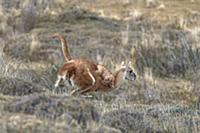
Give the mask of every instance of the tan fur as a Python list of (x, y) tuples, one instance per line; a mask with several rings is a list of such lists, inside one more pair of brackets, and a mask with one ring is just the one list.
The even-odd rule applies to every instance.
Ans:
[(57, 36), (60, 40), (62, 47), (62, 51), (66, 62), (67, 61), (68, 61), (72, 59), (71, 55), (70, 54), (67, 42), (64, 36), (58, 33), (55, 33), (55, 34), (50, 37), (52, 38), (56, 38)]
[(52, 36), (53, 37), (58, 37), (60, 40), (62, 45), (62, 49), (65, 59), (66, 62), (59, 69), (58, 74), (58, 78), (56, 82), (55, 87), (59, 86), (61, 82), (66, 79), (71, 82), (73, 82), (72, 86), (73, 85), (75, 85), (79, 87), (79, 89), (75, 91), (73, 91), (72, 95), (85, 94), (86, 92), (97, 91), (109, 91), (115, 88), (117, 88), (122, 84), (125, 79), (125, 77), (129, 80), (135, 79), (135, 75), (134, 73), (130, 73), (127, 71), (131, 68), (129, 67), (124, 67), (124, 66), (118, 70), (115, 74), (112, 74), (111, 71), (106, 68), (102, 65), (96, 63), (90, 60), (84, 59), (72, 59), (71, 55), (70, 55), (68, 47), (65, 38), (61, 35), (57, 33)]
[[(82, 59), (74, 59), (74, 64), (82, 64), (82, 66), (80, 65), (77, 66), (82, 67), (82, 70), (87, 68), (88, 67), (93, 67), (89, 69), (91, 69), (91, 73), (93, 76), (93, 72), (96, 71), (96, 73), (98, 73), (102, 80), (102, 84), (104, 84), (106, 86), (113, 86), (114, 84), (114, 80), (113, 80), (114, 78), (111, 72), (106, 68), (104, 67), (106, 66), (100, 65), (90, 60)], [(52, 38), (56, 38), (56, 37), (60, 39), (62, 46), (62, 51), (66, 62), (71, 61), (72, 61), (72, 58), (69, 52), (69, 50), (67, 42), (64, 36), (58, 33), (55, 33), (55, 34), (50, 37)], [(94, 68), (95, 65), (95, 69), (92, 68)], [(86, 67), (84, 66), (88, 66)]]
[[(99, 74), (98, 68), (95, 64), (91, 65), (91, 64), (88, 65), (87, 63), (91, 61), (87, 60), (84, 60), (74, 59), (74, 60), (70, 62), (66, 62), (62, 67), (60, 67), (58, 74), (59, 77), (63, 77), (64, 75), (68, 75), (67, 79), (68, 78), (71, 78), (73, 75), (72, 81), (73, 79), (73, 83), (79, 87), (79, 89), (75, 91), (73, 91), (72, 95), (85, 94), (86, 92), (97, 91), (110, 91), (114, 89), (114, 88), (118, 88), (123, 82), (125, 79), (126, 76), (128, 80), (135, 80), (135, 74), (131, 75), (128, 70), (131, 68), (129, 67), (123, 67), (118, 70), (115, 74), (109, 73), (113, 78), (112, 80), (114, 84), (110, 84), (106, 85), (102, 82), (103, 78), (102, 79), (102, 74)], [(91, 73), (94, 78), (94, 80), (92, 77), (91, 79)], [(95, 78), (95, 83), (94, 81)]]

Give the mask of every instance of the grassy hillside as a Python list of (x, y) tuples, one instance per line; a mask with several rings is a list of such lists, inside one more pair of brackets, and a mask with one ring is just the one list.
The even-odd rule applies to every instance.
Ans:
[[(76, 132), (116, 133), (125, 132), (129, 133), (136, 132), (193, 132), (197, 133), (200, 132), (200, 108), (199, 104), (200, 88), (199, 82), (200, 78), (200, 0), (194, 0), (84, 0), (86, 1), (77, 0), (0, 0), (0, 116), (0, 131), (5, 132), (53, 132), (51, 133)], [(59, 88), (55, 90), (54, 85), (58, 68), (64, 61), (61, 50), (61, 46), (57, 40), (50, 40), (49, 36), (56, 32), (62, 33), (66, 38), (69, 44), (70, 51), (73, 57), (77, 57), (88, 58), (103, 64), (114, 72), (115, 70), (122, 61), (132, 61), (132, 65), (137, 75), (136, 81), (132, 82), (127, 82), (119, 88), (108, 93), (92, 92), (93, 97), (89, 98), (77, 97), (69, 96), (68, 93), (74, 89), (73, 87), (67, 87)]]

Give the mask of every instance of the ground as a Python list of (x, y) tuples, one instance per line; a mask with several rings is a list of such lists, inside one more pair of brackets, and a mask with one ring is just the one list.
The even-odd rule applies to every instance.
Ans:
[[(0, 0), (0, 81), (0, 128), (2, 132), (56, 132), (94, 132), (98, 133), (105, 132), (110, 133), (131, 132), (200, 132), (200, 107), (199, 103), (200, 85), (199, 86), (200, 76), (200, 4), (200, 0), (87, 0), (83, 1), (79, 0), (40, 0), (36, 1), (32, 0)], [(137, 79), (133, 82), (126, 82), (119, 88), (107, 93), (95, 92), (90, 93), (91, 97), (76, 97), (67, 95), (75, 88), (71, 87), (54, 88), (57, 70), (63, 64), (64, 60), (61, 50), (61, 46), (58, 40), (52, 40), (48, 38), (55, 32), (59, 32), (65, 36), (68, 42), (71, 54), (74, 57), (88, 58), (103, 64), (113, 72), (115, 71), (122, 61), (126, 62), (131, 61), (134, 69), (137, 75)]]

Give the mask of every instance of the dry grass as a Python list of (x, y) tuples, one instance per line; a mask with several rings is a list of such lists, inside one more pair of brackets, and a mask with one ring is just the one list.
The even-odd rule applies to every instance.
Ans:
[[(178, 0), (174, 1), (170, 0), (128, 0), (124, 1), (120, 0), (97, 0), (93, 1), (67, 0), (40, 0), (36, 1), (32, 0), (13, 1), (1, 0), (0, 11), (0, 56), (0, 126), (1, 132), (93, 132), (99, 133), (104, 132), (112, 133), (127, 132), (193, 132), (198, 133), (200, 130), (199, 102), (200, 60), (199, 44), (200, 36), (200, 9), (198, 0)], [(132, 83), (126, 83), (120, 88), (106, 94), (98, 92), (91, 93), (92, 98), (86, 98), (66, 96), (68, 92), (75, 88), (66, 87), (55, 90), (53, 86), (56, 79), (56, 73), (58, 68), (63, 62), (63, 56), (61, 52), (61, 47), (58, 41), (50, 41), (49, 36), (56, 32), (61, 32), (68, 40), (71, 53), (74, 57), (83, 57), (98, 61), (114, 71), (121, 62), (131, 60), (134, 68), (137, 74), (138, 79)]]

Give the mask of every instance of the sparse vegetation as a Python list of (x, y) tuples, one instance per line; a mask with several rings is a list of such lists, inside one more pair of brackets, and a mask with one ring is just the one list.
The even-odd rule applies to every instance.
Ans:
[[(200, 59), (199, 43), (200, 39), (200, 2), (196, 0), (112, 0), (79, 1), (81, 0), (76, 0), (0, 0), (0, 115), (0, 128), (1, 132), (56, 132), (92, 132), (100, 133), (105, 132), (109, 133), (132, 132), (177, 132), (181, 133), (190, 132), (198, 133), (200, 130)], [(49, 40), (49, 36), (56, 32), (60, 32), (67, 38), (69, 45), (71, 54), (75, 57), (89, 58), (104, 64), (107, 67), (113, 70), (123, 61), (127, 61), (132, 60), (134, 68), (137, 74), (137, 80), (132, 83), (126, 83), (120, 88), (108, 93), (92, 92), (92, 98), (88, 98), (68, 96), (67, 93), (76, 88), (68, 87), (54, 89), (54, 83), (56, 79), (56, 74), (58, 67), (64, 62), (60, 46), (56, 40)]]

